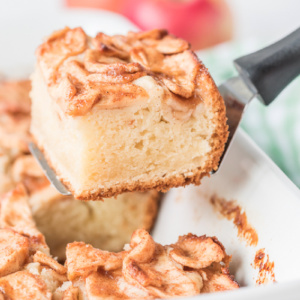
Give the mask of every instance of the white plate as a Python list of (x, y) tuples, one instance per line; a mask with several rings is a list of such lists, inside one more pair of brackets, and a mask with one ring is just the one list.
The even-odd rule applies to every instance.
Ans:
[[(228, 253), (233, 255), (232, 269), (238, 281), (245, 287), (237, 291), (207, 295), (201, 295), (201, 299), (283, 299), (300, 299), (300, 241), (299, 237), (300, 221), (300, 192), (274, 164), (248, 137), (244, 132), (240, 130), (220, 171), (211, 178), (205, 178), (201, 187), (192, 187), (174, 189), (165, 196), (153, 233), (154, 238), (160, 243), (173, 243), (179, 235), (189, 233), (215, 235), (220, 239), (225, 246)], [(28, 1), (10, 1), (11, 10), (15, 8), (14, 15), (9, 15), (9, 9), (0, 4), (0, 37), (1, 41), (0, 56), (0, 72), (9, 78), (27, 77), (33, 69), (34, 63), (34, 50), (44, 36), (67, 25), (71, 27), (81, 26), (90, 34), (94, 34), (99, 30), (110, 34), (119, 33), (125, 33), (136, 28), (124, 18), (112, 13), (105, 12), (71, 10), (67, 11), (57, 6), (57, 2), (31, 0), (35, 5), (35, 9), (27, 8)], [(258, 247), (249, 247), (237, 238), (237, 231), (231, 222), (217, 217), (208, 200), (213, 192), (228, 199), (234, 199), (245, 209), (249, 222), (257, 231), (259, 238)], [(262, 288), (255, 287), (255, 272), (251, 264), (254, 258), (256, 249), (265, 248), (271, 260), (275, 262), (275, 273), (278, 284)], [(11, 3), (20, 3), (17, 10)]]

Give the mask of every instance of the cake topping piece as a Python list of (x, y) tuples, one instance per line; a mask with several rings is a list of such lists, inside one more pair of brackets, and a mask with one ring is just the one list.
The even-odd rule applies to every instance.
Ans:
[(21, 271), (11, 274), (0, 279), (0, 291), (4, 291), (4, 299), (19, 300), (25, 300), (29, 299), (34, 300), (51, 300), (52, 298), (51, 292), (47, 290), (46, 284), (37, 276), (32, 274), (28, 271), (24, 270), (26, 271)]
[(24, 80), (22, 81), (5, 81), (0, 83), (0, 113), (3, 114), (29, 114), (30, 110), (31, 100), (30, 102), (29, 92), (31, 88), (30, 80)]
[(37, 229), (34, 221), (31, 214), (28, 204), (28, 197), (25, 189), (23, 185), (19, 184), (15, 189), (8, 193), (4, 195), (0, 201), (0, 228), (7, 228), (11, 229), (20, 234), (28, 238), (30, 242), (30, 251), (34, 253), (39, 250), (45, 253), (49, 254), (49, 249), (45, 242), (45, 238)]
[(19, 152), (29, 152), (27, 144), (30, 140), (29, 130), (31, 101), (30, 102), (29, 92), (31, 88), (31, 84), (29, 80), (25, 80), (23, 81), (6, 81), (0, 82), (0, 148), (6, 149), (15, 155)]
[(67, 256), (68, 278), (71, 280), (75, 279), (81, 276), (87, 276), (88, 274), (101, 268), (105, 271), (109, 271), (118, 269), (122, 267), (122, 253), (112, 253), (96, 249), (91, 246), (86, 244), (82, 242), (75, 242), (67, 245)]
[(224, 247), (222, 246), (216, 238), (212, 238), (204, 236), (199, 237), (191, 234), (180, 237), (174, 248), (170, 253), (170, 256), (177, 262), (187, 267), (199, 269), (204, 268), (210, 266), (214, 262), (221, 262), (225, 257)]
[(71, 56), (77, 55), (81, 53), (86, 49), (87, 45), (87, 36), (81, 28), (71, 29), (67, 27), (61, 30), (56, 31), (49, 36), (43, 44), (38, 47), (37, 52), (37, 56), (42, 59), (39, 60), (40, 66), (42, 70), (48, 85), (50, 85), (57, 80), (57, 70), (64, 60)]
[(17, 271), (21, 269), (29, 256), (29, 243), (28, 239), (10, 229), (0, 229), (0, 277), (4, 276)]
[(38, 251), (34, 254), (33, 258), (33, 262), (37, 262), (52, 269), (58, 273), (59, 274), (63, 275), (67, 272), (65, 267), (60, 264), (55, 260), (49, 256), (42, 252)]

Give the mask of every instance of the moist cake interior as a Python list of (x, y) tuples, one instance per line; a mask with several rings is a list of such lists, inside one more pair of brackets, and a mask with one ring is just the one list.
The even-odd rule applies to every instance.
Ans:
[[(168, 118), (168, 111), (162, 115), (168, 108), (164, 107), (162, 102), (163, 92), (151, 77), (145, 76), (135, 81), (135, 85), (142, 85), (149, 95), (149, 99), (137, 105), (120, 109), (106, 110), (99, 108), (99, 115), (97, 115), (97, 107), (94, 108), (93, 113), (88, 113), (84, 116), (72, 117), (60, 114), (55, 102), (50, 98), (45, 84), (38, 69), (33, 77), (32, 97), (44, 101), (34, 101), (32, 108), (33, 120), (32, 131), (34, 136), (38, 136), (39, 145), (44, 147), (45, 152), (60, 174), (68, 174), (64, 176), (80, 191), (87, 190), (96, 192), (102, 185), (111, 188), (116, 182), (124, 186), (132, 181), (146, 184), (165, 176), (171, 177), (175, 174), (186, 174), (198, 168), (204, 167), (210, 158), (208, 155), (212, 149), (211, 140), (214, 129), (211, 124), (214, 114), (200, 104), (191, 116), (184, 122)], [(179, 118), (184, 118), (184, 111)], [(140, 174), (133, 178), (132, 174)]]
[(85, 201), (77, 200), (72, 197), (61, 196), (50, 186), (33, 193), (29, 200), (34, 220), (38, 228), (43, 234), (50, 249), (51, 254), (56, 257), (61, 261), (65, 261), (65, 253), (67, 244), (76, 241), (80, 241), (88, 243), (98, 248), (115, 252), (121, 251), (124, 245), (129, 242), (133, 231), (139, 228), (151, 229), (157, 210), (157, 203), (158, 193), (154, 192), (142, 193), (125, 193), (116, 197), (102, 201)]

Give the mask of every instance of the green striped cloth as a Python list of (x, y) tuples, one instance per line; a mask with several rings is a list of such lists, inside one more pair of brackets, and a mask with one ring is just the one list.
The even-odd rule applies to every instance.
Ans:
[[(300, 187), (300, 79), (299, 77), (284, 90), (272, 104), (267, 107), (263, 105), (256, 99), (250, 104), (242, 121), (242, 127), (282, 170), (294, 183)], [(232, 63), (234, 59), (252, 52), (265, 46), (264, 43), (254, 40), (248, 40), (242, 43), (234, 42), (225, 44), (203, 51), (197, 53), (211, 73), (214, 79), (218, 85), (227, 79), (237, 74)]]

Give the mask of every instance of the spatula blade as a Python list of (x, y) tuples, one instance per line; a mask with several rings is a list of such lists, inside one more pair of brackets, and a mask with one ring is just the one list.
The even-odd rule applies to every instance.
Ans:
[(225, 147), (223, 154), (220, 160), (219, 165), (220, 166), (225, 156), (234, 137), (236, 131), (239, 125), (246, 107), (255, 96), (257, 96), (256, 91), (250, 89), (250, 88), (244, 81), (241, 77), (237, 76), (229, 79), (218, 87), (219, 90), (224, 100), (226, 108), (227, 123), (229, 127), (229, 136), (227, 141)]
[(61, 195), (71, 195), (71, 193), (63, 184), (59, 179), (54, 171), (49, 165), (44, 155), (40, 150), (33, 142), (29, 143), (29, 149), (32, 154), (35, 158), (41, 167), (43, 169), (44, 173), (48, 179)]

